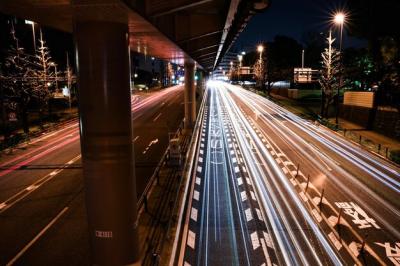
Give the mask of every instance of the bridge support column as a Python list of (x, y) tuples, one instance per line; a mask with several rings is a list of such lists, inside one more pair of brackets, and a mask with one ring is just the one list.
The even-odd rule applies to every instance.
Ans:
[(128, 52), (128, 24), (112, 22), (86, 20), (80, 19), (75, 19), (74, 30), (77, 51), (79, 79), (79, 104), (81, 145), (85, 191), (92, 259), (93, 265), (134, 265), (139, 263), (139, 254), (136, 187), (134, 167), (134, 157), (132, 137), (132, 125), (130, 85), (130, 74)]
[(185, 129), (186, 131), (190, 131), (194, 126), (196, 118), (196, 89), (194, 83), (194, 64), (193, 62), (185, 61), (184, 65), (185, 69), (185, 82), (184, 95), (185, 117)]

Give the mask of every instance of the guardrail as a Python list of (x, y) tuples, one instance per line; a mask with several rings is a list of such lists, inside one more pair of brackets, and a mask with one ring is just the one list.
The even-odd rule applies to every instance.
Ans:
[[(199, 140), (203, 124), (204, 108), (208, 93), (206, 89), (204, 94), (195, 126), (193, 130), (192, 137), (189, 146), (190, 147), (186, 154), (186, 158), (183, 170), (182, 178), (179, 187), (184, 188), (184, 192), (181, 197), (179, 192), (177, 194), (175, 202), (172, 213), (174, 213), (179, 204), (182, 203), (180, 206), (179, 215), (177, 221), (178, 224), (177, 227), (174, 241), (170, 259), (169, 264), (171, 266), (173, 265), (175, 260), (179, 239), (181, 235), (181, 231), (182, 219), (184, 215), (187, 203), (186, 199), (188, 198), (189, 187), (193, 178), (193, 170), (195, 169), (194, 164), (198, 164), (194, 159), (198, 154), (200, 145)], [(167, 232), (166, 236), (169, 236), (169, 232), (172, 226), (171, 219), (168, 223)]]

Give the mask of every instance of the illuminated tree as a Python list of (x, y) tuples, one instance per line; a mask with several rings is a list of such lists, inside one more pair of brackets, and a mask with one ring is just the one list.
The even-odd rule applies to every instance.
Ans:
[(331, 105), (336, 95), (338, 96), (336, 92), (338, 91), (340, 84), (339, 85), (340, 63), (340, 53), (332, 46), (335, 40), (334, 37), (333, 39), (330, 31), (327, 40), (328, 48), (326, 48), (322, 54), (322, 68), (321, 75), (319, 81), (322, 91), (321, 117), (327, 117), (330, 104)]

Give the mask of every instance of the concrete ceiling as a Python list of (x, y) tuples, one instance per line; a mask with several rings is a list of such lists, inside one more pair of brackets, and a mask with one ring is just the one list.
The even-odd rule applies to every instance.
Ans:
[(73, 30), (73, 17), (83, 17), (95, 20), (104, 20), (128, 23), (130, 36), (130, 45), (132, 50), (181, 64), (186, 59), (195, 61), (198, 65), (206, 70), (214, 69), (233, 42), (246, 25), (251, 16), (258, 12), (265, 10), (269, 4), (269, 0), (197, 0), (111, 0), (0, 0), (0, 12), (37, 22), (37, 23), (69, 32)]

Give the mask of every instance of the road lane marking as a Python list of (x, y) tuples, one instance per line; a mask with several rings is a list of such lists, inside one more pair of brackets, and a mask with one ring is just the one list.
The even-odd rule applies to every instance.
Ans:
[(199, 201), (199, 192), (196, 190), (194, 190), (193, 197), (196, 201)]
[(136, 141), (139, 137), (140, 136), (136, 136), (133, 141), (133, 142), (137, 142)]
[(199, 185), (201, 184), (201, 179), (198, 177), (196, 177), (196, 184)]
[(197, 167), (197, 172), (201, 173), (202, 171), (202, 167), (200, 166)]
[(313, 215), (316, 219), (319, 224), (322, 220), (322, 218), (317, 209), (313, 209), (312, 212)]
[(254, 201), (257, 201), (255, 195), (253, 191), (250, 191), (251, 197)]
[(201, 157), (200, 156), (198, 160), (201, 164), (203, 162), (203, 158)]
[(197, 221), (197, 218), (198, 212), (196, 208), (192, 207), (191, 212), (191, 219), (195, 221)]
[(240, 171), (238, 166), (237, 165), (234, 169), (235, 173), (239, 173)]
[(14, 264), (40, 237), (45, 234), (48, 229), (68, 210), (68, 208), (66, 206), (56, 217), (51, 220), (49, 224), (45, 225), (47, 226), (41, 230), (25, 247), (12, 259), (7, 263), (7, 266), (10, 266)]
[(190, 230), (188, 232), (188, 236), (187, 245), (193, 249), (195, 249), (195, 242), (196, 234)]
[(237, 181), (239, 186), (243, 184), (242, 178), (238, 177), (240, 178), (237, 178)]
[(245, 213), (247, 222), (252, 220), (253, 218), (251, 211), (251, 209), (249, 208), (245, 210)]
[[(47, 174), (41, 178), (36, 181), (31, 185), (15, 194), (7, 199), (2, 203), (0, 203), (1, 208), (0, 209), (0, 213), (4, 212), (15, 204), (29, 195), (35, 190), (46, 183), (53, 179), (55, 175), (53, 175)], [(61, 167), (61, 169), (57, 170), (57, 174), (68, 168), (70, 164), (66, 164)], [(74, 158), (70, 161), (74, 162), (81, 158), (81, 155), (79, 155)]]
[(241, 195), (242, 202), (246, 200), (247, 200), (247, 196), (245, 191), (243, 191), (242, 190)]
[(260, 244), (259, 239), (257, 233), (258, 232), (252, 232), (250, 236), (251, 238), (253, 249), (254, 250), (258, 248), (259, 246), (260, 248)]
[(263, 221), (263, 218), (261, 212), (258, 208), (255, 208), (257, 215), (258, 219), (261, 221)]
[(340, 242), (337, 238), (335, 234), (333, 233), (335, 232), (330, 232), (328, 235), (329, 238), (332, 242), (337, 250), (340, 250), (342, 248), (342, 244)]

